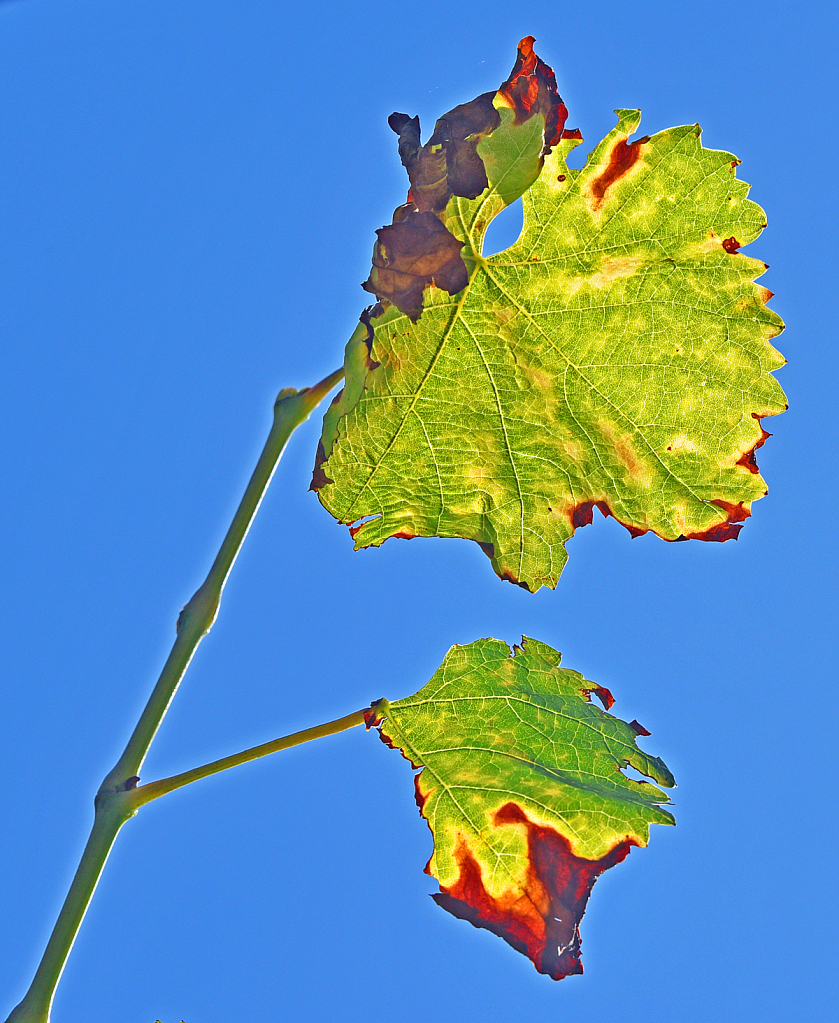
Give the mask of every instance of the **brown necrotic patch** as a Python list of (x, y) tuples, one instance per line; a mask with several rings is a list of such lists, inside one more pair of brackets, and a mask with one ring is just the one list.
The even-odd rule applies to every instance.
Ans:
[[(328, 477), (323, 469), (323, 466), (327, 459), (324, 447), (322, 441), (319, 441), (317, 446), (316, 457), (311, 480), (309, 490), (316, 492), (323, 487), (334, 482), (332, 478)], [(340, 398), (342, 392), (340, 392), (333, 401), (333, 405), (338, 398)]]
[(444, 153), (446, 160), (446, 177), (449, 194), (473, 200), (488, 187), (488, 180), (483, 162), (477, 153), (477, 144), (500, 125), (500, 116), (493, 104), (494, 92), (488, 92), (467, 103), (459, 105), (437, 120), (434, 133), (425, 148), (433, 151), (439, 146)]
[(649, 136), (645, 136), (631, 143), (620, 139), (611, 149), (607, 164), (601, 173), (590, 182), (589, 189), (593, 210), (599, 210), (604, 203), (607, 192), (615, 183), (628, 174), (642, 156), (644, 146), (649, 140)]
[(476, 147), (502, 123), (493, 101), (498, 94), (514, 111), (516, 125), (539, 113), (545, 118), (544, 154), (562, 137), (567, 110), (557, 92), (554, 73), (533, 51), (533, 36), (521, 41), (513, 72), (497, 93), (488, 92), (457, 106), (437, 120), (432, 138), (422, 145), (419, 118), (395, 111), (387, 121), (399, 138), (398, 150), (411, 182), (407, 202), (395, 210), (392, 224), (378, 230), (371, 273), (363, 288), (390, 302), (416, 322), (423, 311), (423, 292), (432, 284), (454, 295), (468, 284), (468, 273), (460, 252), (463, 246), (441, 221), (452, 195), (474, 200), (489, 186), (486, 169)]
[(604, 517), (608, 517), (611, 513), (607, 504), (603, 501), (583, 501), (574, 506), (570, 511), (569, 516), (571, 524), (575, 529), (581, 527), (586, 526), (591, 524), (593, 520), (593, 511), (596, 506)]
[(631, 539), (634, 539), (645, 534), (645, 533), (649, 532), (648, 528), (635, 526), (627, 523), (621, 522), (620, 520), (616, 519), (630, 534)]
[(499, 573), (499, 577), (502, 581), (506, 581), (511, 583), (530, 592), (532, 592), (529, 585), (525, 582), (521, 580), (509, 569), (505, 569)]
[(371, 702), (370, 707), (363, 714), (365, 726), (368, 731), (372, 728), (379, 728), (384, 719), (380, 712), (380, 708), (384, 701), (380, 699)]
[[(669, 542), (676, 542), (695, 539), (711, 542), (723, 542), (737, 538), (744, 522), (751, 514), (750, 510), (743, 502), (733, 503), (718, 498), (708, 503), (721, 509), (725, 514), (725, 519), (706, 529), (685, 534), (676, 538), (662, 537)], [(605, 501), (581, 501), (568, 511), (571, 524), (574, 528), (590, 525), (593, 520), (593, 511), (595, 507), (599, 509), (604, 517), (612, 517), (629, 532), (633, 539), (650, 531), (649, 527), (636, 525), (622, 521), (611, 509)], [(764, 433), (765, 437), (754, 446), (759, 447), (769, 435)]]
[(488, 929), (530, 958), (538, 971), (558, 980), (570, 975), (582, 973), (579, 926), (595, 881), (603, 871), (623, 860), (636, 842), (629, 838), (618, 843), (600, 859), (592, 860), (575, 856), (566, 838), (553, 829), (534, 824), (517, 804), (508, 802), (494, 814), (494, 826), (502, 827), (506, 825), (525, 826), (527, 837), (527, 865), (522, 881), (499, 896), (491, 895), (484, 884), (481, 867), (462, 836), (454, 852), (459, 870), (456, 882), (431, 897), (443, 908), (477, 927)]

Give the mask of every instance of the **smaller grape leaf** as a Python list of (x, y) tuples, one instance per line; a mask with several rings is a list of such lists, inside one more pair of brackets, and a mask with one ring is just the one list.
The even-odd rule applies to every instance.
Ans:
[(537, 970), (557, 979), (582, 972), (579, 925), (594, 882), (604, 870), (622, 861), (633, 846), (647, 845), (650, 823), (674, 824), (673, 816), (661, 806), (669, 797), (653, 784), (628, 778), (622, 771), (627, 765), (667, 788), (676, 784), (664, 762), (639, 750), (635, 738), (650, 733), (635, 721), (628, 724), (594, 706), (589, 699), (594, 692), (608, 709), (614, 702), (609, 690), (586, 681), (580, 673), (560, 667), (560, 654), (547, 645), (525, 638), (512, 654), (506, 643), (491, 638), (452, 648), (431, 680), (416, 695), (394, 702), (376, 701), (366, 715), (367, 727), (377, 726), (382, 740), (421, 770), (415, 777), (415, 800), (432, 833), (435, 848), (424, 871), (439, 881), (441, 891), (431, 897), (449, 913), (495, 933), (532, 960)]

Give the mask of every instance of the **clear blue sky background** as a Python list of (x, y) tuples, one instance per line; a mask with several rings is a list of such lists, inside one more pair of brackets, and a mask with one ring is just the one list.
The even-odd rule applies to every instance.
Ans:
[(360, 729), (234, 771), (151, 805), (123, 830), (58, 992), (53, 1023), (201, 1023), (371, 1019), (665, 1023), (830, 1020), (836, 997), (835, 669), (836, 485), (835, 453), (836, 13), (827, 3), (552, 3), (294, 4), (265, 0), (20, 0), (0, 3), (0, 182), (3, 469), (0, 680), (3, 688), (0, 1018), (25, 991), (89, 828), (93, 792), (119, 753), (172, 640), (176, 615), (205, 573), (263, 441), (277, 389), (310, 384), (337, 366), (361, 308), (374, 234), (405, 196), (405, 178), (386, 119), (394, 109), (419, 114), (427, 131), (438, 114), (499, 84), (511, 70), (518, 38), (533, 33), (590, 148), (612, 126), (614, 107), (641, 107), (643, 132), (700, 121), (705, 145), (734, 152), (770, 227), (747, 251), (772, 265), (763, 282), (789, 327), (778, 343), (790, 361), (779, 376), (792, 404), (758, 457), (770, 489), (735, 544), (666, 544), (597, 517), (569, 543), (570, 561), (557, 590), (532, 595), (497, 580), (477, 546), (460, 541), (395, 541), (361, 554), (307, 491), (320, 417), (296, 434), (229, 584), (219, 621), (198, 655), (142, 773), (147, 781), (420, 687), (454, 642), (533, 635), (563, 651), (564, 663), (614, 691), (620, 716), (640, 719), (654, 734), (642, 742), (677, 774), (677, 829), (654, 828), (650, 844), (599, 880), (582, 928), (585, 975), (554, 984), (498, 939), (442, 912), (428, 897), (429, 832), (415, 810), (409, 765)]

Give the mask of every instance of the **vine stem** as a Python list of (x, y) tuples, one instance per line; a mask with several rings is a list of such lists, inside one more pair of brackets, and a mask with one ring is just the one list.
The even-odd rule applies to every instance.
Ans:
[[(119, 760), (104, 779), (95, 798), (94, 823), (78, 867), (29, 990), (5, 1023), (48, 1023), (55, 990), (114, 841), (123, 824), (135, 814), (140, 805), (164, 793), (148, 794), (154, 787), (185, 778), (184, 774), (137, 789), (139, 772), (156, 733), (197, 648), (216, 620), (223, 588), (291, 434), (344, 376), (340, 368), (312, 387), (301, 390), (283, 389), (276, 398), (272, 427), (239, 506), (204, 583), (184, 607), (178, 619), (176, 639), (159, 678)], [(214, 772), (227, 761), (246, 762), (252, 750), (198, 769), (196, 776), (172, 785), (173, 789)], [(331, 734), (327, 725), (297, 735)], [(276, 742), (294, 746), (295, 735)]]

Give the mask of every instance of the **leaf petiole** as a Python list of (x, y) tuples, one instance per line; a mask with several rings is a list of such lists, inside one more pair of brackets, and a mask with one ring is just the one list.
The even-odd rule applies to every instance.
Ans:
[(130, 794), (131, 802), (135, 809), (181, 787), (223, 771), (297, 745), (351, 728), (365, 723), (365, 715), (370, 708), (364, 708), (338, 719), (281, 737), (173, 776), (134, 788)]

